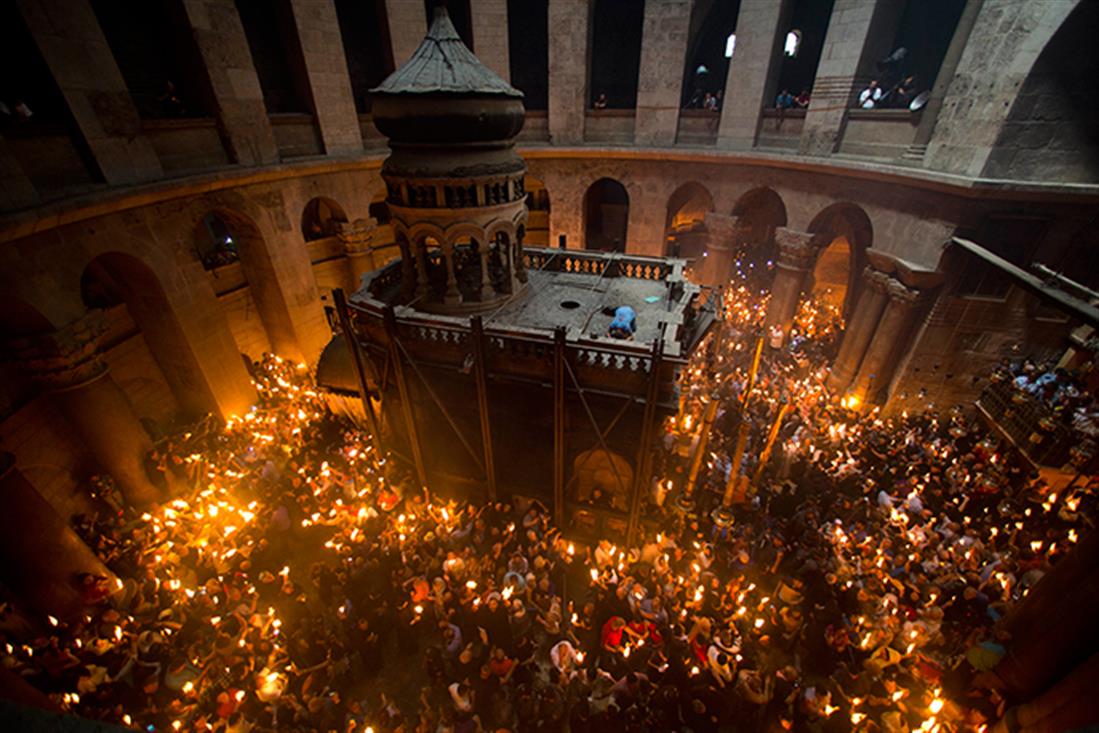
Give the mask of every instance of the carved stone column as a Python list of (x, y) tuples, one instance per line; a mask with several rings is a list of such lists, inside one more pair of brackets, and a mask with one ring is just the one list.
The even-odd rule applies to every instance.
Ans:
[(514, 248), (514, 258), (513, 265), (515, 272), (516, 279), (521, 283), (526, 283), (528, 279), (528, 275), (525, 264), (522, 236), (517, 233)]
[(784, 334), (788, 334), (791, 324), (796, 313), (807, 274), (813, 263), (816, 253), (813, 241), (815, 235), (780, 227), (775, 229), (775, 239), (779, 252), (776, 262), (776, 272), (765, 322), (765, 328), (770, 329), (776, 325), (780, 326)]
[(402, 275), (401, 284), (402, 297), (412, 297), (417, 284), (417, 268), (414, 261), (415, 256), (412, 248), (403, 236), (397, 236), (397, 244), (400, 251)]
[(491, 261), (491, 249), (488, 241), (478, 242), (478, 253), (480, 261), (481, 271), (481, 279), (480, 294), (482, 300), (487, 300), (495, 297), (495, 291), (492, 284), (492, 279), (490, 267)]
[(455, 245), (450, 243), (443, 244), (443, 256), (446, 272), (446, 286), (443, 301), (452, 304), (461, 302), (461, 294), (457, 283), (454, 260), (455, 254)]
[(102, 320), (96, 314), (82, 319), (54, 333), (19, 340), (11, 344), (24, 370), (52, 396), (61, 411), (92, 453), (101, 467), (113, 477), (127, 500), (136, 507), (158, 500), (160, 492), (150, 481), (144, 467), (144, 459), (153, 445), (126, 397), (110, 375), (107, 366), (98, 353), (98, 341), (103, 332)]
[(709, 211), (705, 216), (704, 221), (707, 240), (706, 256), (697, 268), (697, 277), (700, 284), (718, 287), (728, 284), (732, 269), (732, 259), (736, 244), (736, 239), (739, 233), (739, 217), (724, 215)]
[(427, 248), (423, 241), (421, 241), (411, 246), (416, 270), (416, 279), (415, 294), (418, 299), (427, 297), (429, 290), (429, 284), (427, 272)]
[(90, 575), (105, 578), (112, 592), (118, 584), (114, 575), (17, 468), (13, 454), (0, 452), (0, 495), (4, 507), (0, 515), (0, 552), (3, 581), (19, 598), (40, 611), (64, 619), (73, 617), (84, 611), (85, 603), (79, 584), (81, 576)]
[(842, 343), (827, 381), (828, 388), (837, 393), (847, 388), (857, 373), (887, 303), (887, 286), (890, 281), (889, 275), (868, 266), (863, 272), (864, 288), (844, 331)]
[(373, 240), (378, 225), (374, 218), (367, 219), (356, 219), (351, 225), (345, 226), (338, 232), (337, 236), (342, 243), (350, 275), (351, 283), (350, 292), (356, 292), (361, 286), (361, 279), (364, 274), (374, 271), (377, 267), (373, 255)]
[(861, 403), (877, 402), (891, 381), (910, 332), (920, 293), (903, 285), (898, 281), (890, 278), (886, 288), (888, 300), (855, 378), (851, 392)]
[(505, 239), (501, 240), (497, 240), (496, 247), (497, 255), (506, 272), (505, 287), (507, 293), (516, 293), (520, 286), (517, 277), (516, 265), (514, 256), (515, 246)]

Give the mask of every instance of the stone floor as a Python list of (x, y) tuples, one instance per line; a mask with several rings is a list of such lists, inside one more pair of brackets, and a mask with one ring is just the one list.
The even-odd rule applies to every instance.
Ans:
[(604, 337), (617, 307), (627, 305), (633, 308), (637, 315), (636, 342), (650, 342), (659, 336), (659, 323), (669, 312), (668, 287), (665, 282), (621, 277), (601, 278), (597, 275), (531, 271), (526, 293), (506, 305), (486, 320), (497, 326), (513, 326), (531, 328), (550, 328), (562, 326), (590, 337)]

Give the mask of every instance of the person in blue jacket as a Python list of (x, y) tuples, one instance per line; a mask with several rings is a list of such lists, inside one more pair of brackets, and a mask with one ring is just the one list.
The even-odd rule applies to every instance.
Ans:
[(619, 339), (632, 339), (636, 329), (636, 313), (630, 306), (621, 306), (616, 309), (614, 318), (608, 326), (608, 333), (611, 337)]

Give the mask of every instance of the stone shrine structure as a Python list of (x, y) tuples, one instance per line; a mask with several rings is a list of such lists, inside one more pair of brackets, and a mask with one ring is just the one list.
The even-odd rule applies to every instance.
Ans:
[[(376, 89), (375, 120), (393, 150), (381, 169), (400, 259), (364, 276), (339, 319), (351, 326), (361, 357), (351, 356), (346, 334), (335, 336), (321, 357), (316, 376), (323, 387), (349, 398), (361, 391), (357, 360), (386, 446), (410, 458), (418, 481), (437, 490), (489, 498), (519, 494), (541, 499), (576, 535), (625, 537), (637, 532), (642, 495), (651, 485), (649, 455), (659, 417), (676, 412), (676, 377), (713, 319), (712, 307), (703, 308), (699, 286), (685, 280), (682, 260), (525, 247), (525, 165), (513, 146), (524, 119), (520, 94), (487, 68), (463, 45), (443, 7), (439, 7), (425, 39), (408, 61)], [(609, 338), (606, 329), (617, 307), (630, 305), (637, 313), (637, 331), (631, 340)], [(351, 399), (337, 399), (338, 406), (365, 421), (365, 410)]]

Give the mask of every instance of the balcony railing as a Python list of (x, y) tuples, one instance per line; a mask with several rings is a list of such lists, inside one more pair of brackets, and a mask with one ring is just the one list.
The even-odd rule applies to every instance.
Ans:
[(1034, 464), (1047, 467), (1060, 468), (1067, 464), (1079, 462), (1091, 442), (1066, 423), (1065, 417), (1054, 411), (1049, 405), (1017, 387), (1007, 377), (993, 380), (977, 400), (977, 406), (992, 423)]
[[(682, 261), (626, 255), (529, 248), (524, 251), (530, 269), (665, 281), (671, 286), (676, 308), (683, 316), (667, 324), (661, 367), (661, 403), (672, 404), (676, 374), (714, 321), (713, 303), (698, 298), (698, 287), (683, 282)], [(381, 354), (391, 339), (384, 323), (386, 310), (394, 305), (393, 334), (398, 337), (410, 356), (420, 362), (441, 367), (463, 369), (470, 352), (470, 327), (468, 318), (422, 312), (400, 305), (394, 296), (399, 292), (402, 273), (399, 260), (363, 278), (365, 286), (349, 303), (354, 329), (366, 349)], [(564, 349), (582, 387), (605, 393), (643, 395), (652, 366), (652, 344), (569, 335)], [(487, 367), (494, 374), (538, 381), (549, 380), (554, 350), (554, 335), (551, 329), (501, 325), (489, 322), (484, 329)]]

